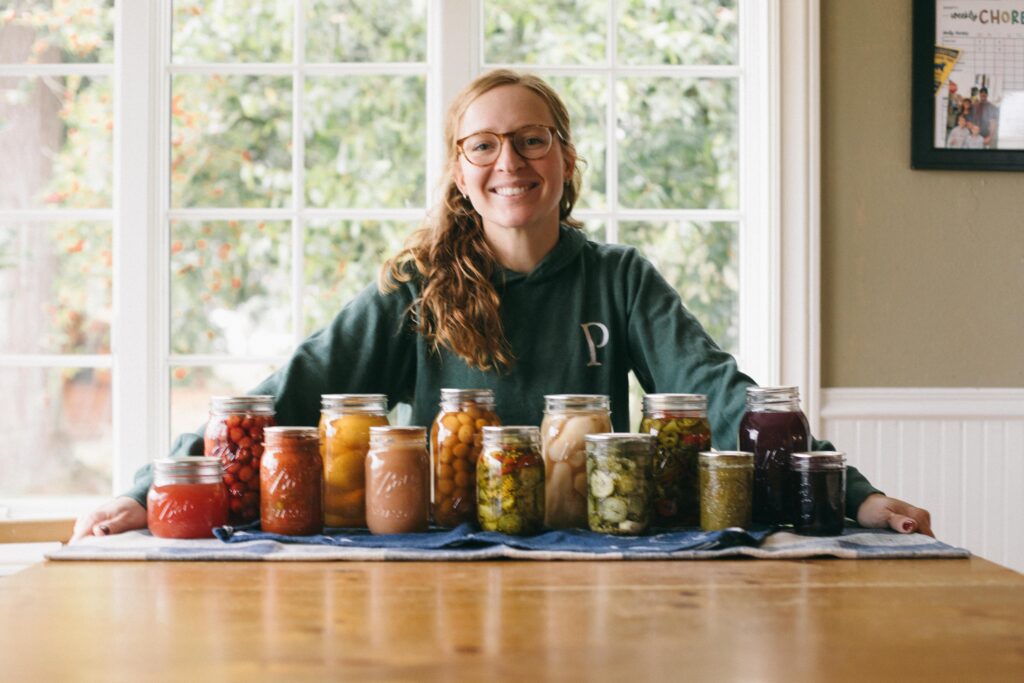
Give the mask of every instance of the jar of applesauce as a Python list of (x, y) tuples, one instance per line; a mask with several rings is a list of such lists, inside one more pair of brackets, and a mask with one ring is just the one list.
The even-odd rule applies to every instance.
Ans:
[(390, 427), (379, 426), (371, 428), (371, 445), (365, 464), (367, 489), (366, 512), (368, 527), (372, 534), (393, 534), (425, 532), (428, 526), (430, 484), (429, 479), (429, 460), (426, 450), (426, 429), (418, 426)]
[(460, 389), (442, 388), (440, 410), (432, 425), (430, 439), (432, 491), (432, 517), (435, 525), (451, 529), (462, 523), (475, 521), (477, 517), (475, 471), (483, 440), (482, 431), (483, 427), (500, 425), (500, 421), (494, 410), (494, 393), (488, 389)]
[(365, 527), (365, 460), (370, 446), (370, 428), (389, 425), (387, 414), (387, 397), (382, 394), (322, 394), (322, 411), (319, 425), (320, 447), (324, 470), (324, 519), (326, 527)]
[(276, 425), (273, 396), (265, 395), (248, 396), (215, 396), (210, 398), (210, 414), (204, 435), (204, 455), (219, 459), (225, 470), (223, 480), (228, 489), (229, 499), (229, 523), (233, 525), (243, 524), (257, 520), (260, 514), (259, 497), (260, 488), (259, 475), (261, 461), (264, 451), (264, 428)]
[(304, 536), (318, 534), (323, 531), (323, 516), (322, 493), (323, 474), (317, 429), (312, 427), (271, 427), (266, 430), (266, 452), (261, 464), (260, 478), (261, 486), (261, 527), (263, 531), (286, 535)]

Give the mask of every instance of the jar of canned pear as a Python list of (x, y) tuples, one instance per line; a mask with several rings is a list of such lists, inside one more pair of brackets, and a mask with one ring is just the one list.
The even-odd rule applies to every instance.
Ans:
[(516, 535), (536, 534), (542, 530), (544, 519), (544, 469), (540, 446), (540, 432), (536, 426), (484, 426), (483, 431), (483, 448), (476, 470), (478, 519), (481, 529)]
[(652, 435), (625, 433), (586, 434), (585, 441), (588, 481), (588, 520), (591, 531), (619, 535), (636, 535), (644, 532), (648, 527), (653, 494), (652, 467), (655, 449)]
[(587, 488), (586, 455), (584, 438), (587, 434), (606, 433), (612, 430), (608, 395), (545, 395), (545, 414), (541, 425), (542, 449), (545, 466), (545, 526), (552, 529), (587, 528)]
[(711, 450), (711, 430), (707, 415), (707, 397), (699, 394), (649, 394), (644, 397), (644, 410), (639, 432), (655, 436), (656, 448), (654, 463), (654, 525), (669, 528), (698, 526), (700, 517), (700, 493), (698, 473), (698, 453)]
[(265, 395), (248, 396), (215, 396), (210, 398), (210, 412), (204, 435), (204, 456), (219, 458), (224, 468), (223, 480), (228, 489), (229, 497), (229, 523), (233, 525), (244, 524), (258, 519), (260, 515), (260, 465), (264, 450), (264, 429), (276, 425), (273, 396)]
[(324, 522), (327, 527), (366, 527), (365, 500), (365, 461), (370, 444), (370, 427), (389, 425), (387, 414), (387, 397), (383, 394), (322, 394), (322, 411), (319, 425), (320, 447), (324, 470)]
[(482, 431), (483, 427), (501, 425), (500, 421), (494, 410), (494, 393), (488, 389), (462, 389), (442, 388), (440, 410), (431, 427), (430, 444), (432, 489), (431, 502), (432, 517), (435, 525), (451, 529), (462, 523), (477, 520), (476, 507), (475, 472), (483, 441)]

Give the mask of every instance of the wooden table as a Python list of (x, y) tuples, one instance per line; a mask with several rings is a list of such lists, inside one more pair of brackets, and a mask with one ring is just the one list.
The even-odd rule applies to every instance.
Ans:
[(0, 678), (13, 681), (128, 680), (206, 681), (305, 680), (526, 680), (549, 679), (639, 681), (658, 680), (1021, 680), (1024, 675), (1024, 576), (978, 558), (966, 560), (599, 562), (327, 563), (47, 562), (0, 579)]

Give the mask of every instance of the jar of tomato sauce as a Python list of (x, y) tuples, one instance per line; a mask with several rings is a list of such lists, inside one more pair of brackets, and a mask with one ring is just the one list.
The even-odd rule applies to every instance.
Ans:
[(387, 396), (382, 394), (322, 394), (322, 410), (319, 424), (320, 436), (320, 449), (324, 467), (324, 503), (325, 525), (329, 527), (366, 527), (365, 501), (366, 496), (365, 463), (370, 444), (370, 427), (387, 426)]
[(259, 518), (260, 464), (264, 451), (263, 437), (265, 428), (276, 424), (273, 396), (215, 396), (210, 398), (210, 414), (204, 435), (204, 455), (219, 459), (224, 467), (223, 482), (228, 487), (229, 499), (229, 522), (235, 525), (251, 522)]
[(147, 496), (147, 522), (152, 535), (163, 538), (209, 538), (213, 536), (211, 529), (228, 524), (228, 491), (222, 480), (224, 471), (220, 461), (200, 456), (158, 459), (154, 464), (154, 480)]
[(271, 533), (300, 536), (319, 534), (323, 531), (323, 467), (320, 453), (318, 431), (315, 427), (271, 427), (266, 429), (266, 451), (262, 459), (259, 476), (260, 484), (260, 519), (262, 530)]

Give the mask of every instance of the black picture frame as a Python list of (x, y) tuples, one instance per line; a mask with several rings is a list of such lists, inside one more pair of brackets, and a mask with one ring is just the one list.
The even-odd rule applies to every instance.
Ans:
[[(935, 77), (936, 9), (942, 0), (913, 0), (912, 89), (911, 168), (916, 169), (978, 170), (995, 171), (1024, 171), (1024, 150), (972, 149), (957, 149), (937, 148), (934, 143), (935, 109), (934, 81)], [(992, 0), (988, 5), (994, 8), (1021, 9), (1021, 4), (1015, 0)]]

